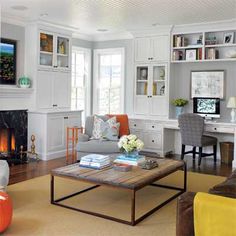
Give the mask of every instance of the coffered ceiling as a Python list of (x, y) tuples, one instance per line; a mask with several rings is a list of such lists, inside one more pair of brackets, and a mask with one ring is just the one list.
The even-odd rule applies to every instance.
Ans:
[(216, 21), (227, 20), (236, 18), (236, 0), (0, 0), (2, 11), (2, 15), (27, 21), (31, 21), (40, 19), (45, 21), (75, 28), (81, 33), (91, 35), (104, 34), (104, 30), (109, 30), (105, 33), (116, 33), (155, 27), (159, 25), (172, 25), (196, 23)]

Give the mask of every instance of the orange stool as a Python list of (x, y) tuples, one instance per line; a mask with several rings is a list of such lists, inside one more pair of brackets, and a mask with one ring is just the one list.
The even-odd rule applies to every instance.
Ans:
[[(66, 153), (66, 162), (69, 163), (69, 159), (71, 158), (71, 162), (73, 163), (76, 162), (77, 158), (76, 151), (76, 145), (78, 141), (78, 137), (79, 133), (83, 133), (83, 127), (67, 127), (66, 145), (67, 150)], [(71, 145), (71, 154), (70, 151), (70, 143)]]

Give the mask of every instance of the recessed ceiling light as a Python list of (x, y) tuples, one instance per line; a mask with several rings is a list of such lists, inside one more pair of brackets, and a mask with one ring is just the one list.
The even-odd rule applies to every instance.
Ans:
[(48, 13), (42, 13), (41, 12), (40, 17), (44, 17), (48, 16)]
[(107, 32), (109, 30), (107, 29), (97, 29), (98, 32)]
[(24, 11), (28, 9), (26, 6), (20, 5), (17, 5), (10, 7), (15, 10), (22, 11)]
[(160, 24), (158, 23), (153, 23), (152, 26), (156, 26)]

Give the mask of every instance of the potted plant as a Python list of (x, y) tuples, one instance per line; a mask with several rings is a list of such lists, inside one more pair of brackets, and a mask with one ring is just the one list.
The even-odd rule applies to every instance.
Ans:
[(179, 115), (183, 113), (183, 108), (187, 103), (188, 105), (188, 100), (182, 98), (178, 98), (173, 100), (172, 99), (172, 103), (176, 108), (176, 117), (177, 119)]

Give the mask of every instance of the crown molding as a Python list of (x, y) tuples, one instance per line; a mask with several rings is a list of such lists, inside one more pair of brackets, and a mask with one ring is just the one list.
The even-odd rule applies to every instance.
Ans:
[(72, 33), (72, 38), (84, 40), (89, 41), (93, 41), (93, 37), (90, 35), (81, 33), (81, 32), (76, 31)]
[(92, 41), (97, 42), (101, 41), (105, 41), (120, 40), (133, 39), (133, 35), (129, 32), (127, 31), (123, 31), (125, 32), (113, 33), (108, 33), (93, 35), (92, 37)]
[(229, 30), (236, 29), (236, 18), (233, 19), (220, 21), (209, 22), (197, 23), (192, 24), (174, 25), (174, 26), (172, 30), (172, 33), (190, 33), (198, 31), (210, 31), (225, 30)]
[(27, 20), (25, 18), (11, 15), (9, 14), (5, 14), (7, 13), (2, 12), (0, 21), (4, 23), (11, 24), (19, 26), (25, 27), (27, 23)]

